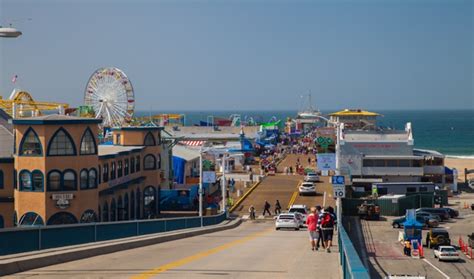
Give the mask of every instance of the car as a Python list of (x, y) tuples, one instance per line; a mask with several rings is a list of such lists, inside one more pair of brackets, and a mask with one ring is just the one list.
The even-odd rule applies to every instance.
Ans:
[(372, 203), (368, 203), (365, 201), (364, 203), (357, 207), (358, 211), (358, 215), (360, 219), (371, 220), (379, 220), (380, 218), (380, 208), (381, 207), (376, 204)]
[(468, 182), (468, 185), (469, 187), (474, 189), (474, 179), (470, 179)]
[(428, 212), (420, 211), (418, 212), (416, 212), (417, 217), (418, 216), (422, 216), (427, 217), (430, 219), (436, 220), (437, 222), (441, 222), (441, 218), (437, 215), (432, 214)]
[(448, 213), (450, 217), (451, 218), (455, 218), (459, 216), (459, 211), (457, 210), (451, 209), (453, 208), (444, 207), (440, 209), (443, 209), (448, 212)]
[[(422, 216), (418, 216), (417, 214), (416, 219), (416, 220), (424, 225), (424, 227), (436, 227), (440, 224), (435, 220), (427, 218), (429, 217)], [(392, 223), (392, 227), (395, 228), (399, 228), (403, 227), (403, 223), (406, 221), (406, 217), (404, 216), (393, 220)]]
[(423, 212), (427, 212), (432, 214), (437, 215), (441, 218), (441, 221), (444, 221), (449, 219), (450, 217), (449, 213), (445, 210), (442, 208), (420, 208), (416, 210), (416, 212), (423, 211)]
[(304, 222), (306, 222), (307, 214), (308, 216), (308, 210), (306, 205), (293, 205), (291, 206), (290, 207), (288, 213), (291, 213), (298, 212), (302, 214), (304, 218)]
[(298, 230), (300, 229), (300, 221), (298, 221), (296, 214), (292, 213), (283, 213), (278, 215), (275, 222), (275, 229), (277, 230), (281, 230), (279, 229), (284, 228)]
[(442, 245), (444, 246), (440, 246), (436, 249), (433, 252), (435, 258), (438, 258), (439, 261), (459, 261), (460, 259), (459, 253), (457, 251), (453, 246), (446, 246)]
[(426, 246), (429, 248), (448, 245), (451, 245), (451, 241), (447, 230), (443, 228), (431, 228), (428, 232), (426, 238)]
[(304, 180), (306, 182), (320, 182), (320, 178), (318, 174), (314, 172), (308, 172), (305, 177)]
[(316, 190), (315, 186), (313, 182), (303, 182), (299, 187), (299, 195), (316, 195)]
[(468, 243), (469, 247), (474, 248), (474, 232), (470, 235), (468, 235)]

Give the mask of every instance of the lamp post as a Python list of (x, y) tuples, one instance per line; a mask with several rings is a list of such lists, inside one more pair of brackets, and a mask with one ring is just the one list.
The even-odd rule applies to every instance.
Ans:
[(203, 173), (203, 168), (202, 163), (203, 165), (202, 152), (203, 154), (202, 145), (200, 149), (199, 166), (199, 187), (198, 191), (199, 199), (199, 215), (201, 223), (201, 227), (203, 227), (203, 185), (202, 177)]

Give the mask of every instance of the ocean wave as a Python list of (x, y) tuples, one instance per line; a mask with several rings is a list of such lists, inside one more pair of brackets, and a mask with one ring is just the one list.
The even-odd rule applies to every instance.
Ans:
[(447, 159), (448, 158), (461, 159), (474, 159), (474, 155), (452, 155), (446, 154)]

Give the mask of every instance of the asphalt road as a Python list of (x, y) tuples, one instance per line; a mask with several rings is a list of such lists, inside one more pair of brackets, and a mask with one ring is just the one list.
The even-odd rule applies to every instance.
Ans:
[(168, 242), (150, 246), (114, 253), (47, 267), (16, 274), (6, 278), (152, 278), (156, 277), (161, 278), (316, 278), (316, 273), (318, 278), (341, 278), (338, 258), (337, 247), (333, 247), (333, 253), (311, 251), (308, 239), (308, 234), (306, 230), (296, 231), (275, 231), (273, 222), (265, 221), (245, 222), (237, 228), (230, 230)]

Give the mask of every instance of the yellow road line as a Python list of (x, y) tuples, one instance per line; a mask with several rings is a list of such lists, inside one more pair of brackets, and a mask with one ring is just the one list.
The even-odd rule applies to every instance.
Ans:
[(229, 211), (232, 212), (245, 200), (248, 195), (253, 192), (253, 190), (257, 188), (257, 186), (264, 180), (259, 180), (261, 181), (258, 181), (249, 189), (245, 192), (241, 198), (237, 200), (233, 206), (231, 207)]
[(299, 191), (299, 187), (302, 182), (301, 180), (300, 180), (297, 185), (296, 187), (296, 191), (295, 191), (290, 199), (289, 203), (287, 207), (288, 210), (294, 203), (298, 195)]
[(259, 237), (274, 230), (270, 229), (264, 231), (252, 234), (248, 236), (222, 245), (205, 251), (200, 252), (191, 256), (186, 257), (167, 264), (161, 266), (138, 275), (130, 277), (133, 279), (147, 279), (171, 269), (175, 268), (203, 258), (219, 252), (233, 247), (240, 244), (244, 243)]

